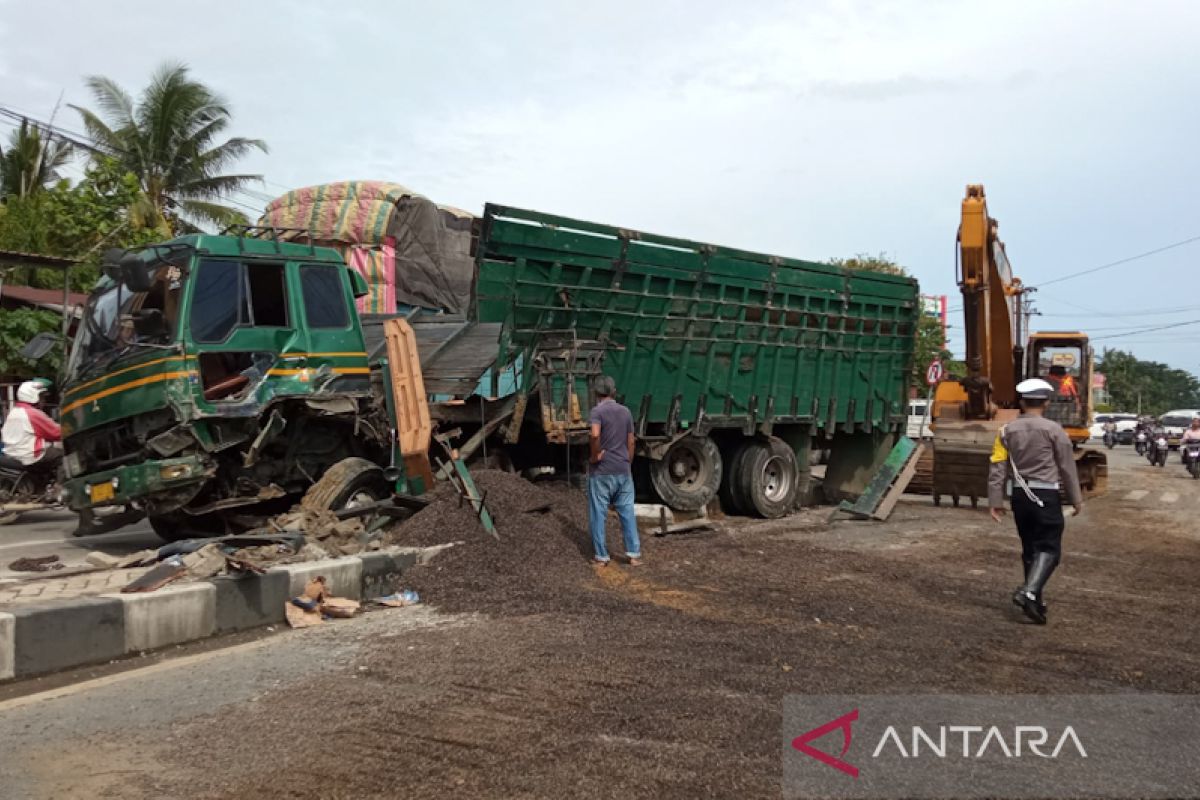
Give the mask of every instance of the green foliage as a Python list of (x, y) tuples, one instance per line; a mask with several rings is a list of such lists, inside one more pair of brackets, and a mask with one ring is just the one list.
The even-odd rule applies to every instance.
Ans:
[[(71, 269), (70, 280), (73, 289), (87, 291), (94, 285), (99, 275), (98, 265), (103, 251), (109, 247), (128, 248), (160, 240), (159, 231), (135, 226), (128, 211), (141, 192), (137, 180), (133, 175), (123, 172), (116, 160), (97, 160), (90, 165), (84, 179), (73, 186), (64, 181), (31, 196), (11, 199), (0, 208), (0, 249), (78, 258), (84, 263)], [(42, 288), (62, 288), (63, 272), (56, 269), (28, 269), (11, 274), (6, 280)]]
[(0, 375), (10, 376), (16, 379), (57, 375), (62, 362), (62, 347), (57, 347), (42, 359), (35, 363), (20, 357), (19, 350), (31, 338), (42, 331), (59, 332), (62, 318), (52, 311), (27, 309), (0, 310)]
[[(948, 360), (951, 354), (945, 345), (944, 332), (940, 320), (922, 313), (917, 324), (913, 368), (909, 386), (923, 390), (926, 386), (925, 377), (928, 366), (934, 359)], [(861, 253), (849, 258), (835, 258), (830, 260), (834, 265), (849, 269), (864, 270), (902, 276), (909, 276), (908, 270), (887, 257), (886, 252), (875, 256)]]
[(0, 200), (28, 197), (37, 193), (44, 187), (60, 180), (59, 171), (72, 157), (72, 147), (64, 142), (43, 136), (42, 130), (23, 119), (18, 129), (11, 132), (7, 148), (0, 148)]
[(135, 104), (133, 97), (111, 79), (95, 75), (86, 80), (100, 113), (72, 105), (80, 114), (90, 137), (104, 149), (116, 155), (122, 167), (137, 178), (141, 193), (131, 209), (132, 218), (142, 227), (157, 228), (165, 235), (205, 224), (221, 226), (247, 221), (243, 213), (220, 202), (252, 182), (262, 181), (259, 175), (222, 173), (253, 150), (267, 151), (262, 140), (234, 137), (218, 143), (218, 139), (230, 125), (231, 113), (225, 99), (190, 77), (186, 65), (166, 63), (157, 70)]
[(1136, 412), (1140, 395), (1142, 413), (1159, 415), (1176, 408), (1200, 408), (1200, 381), (1193, 374), (1158, 362), (1144, 361), (1125, 351), (1106, 349), (1098, 360), (1096, 370), (1106, 376), (1111, 408), (1125, 412)]
[(860, 253), (850, 258), (835, 258), (830, 261), (836, 266), (851, 269), (874, 271), (894, 275), (909, 276), (907, 269), (888, 258), (886, 253), (881, 253), (875, 256), (864, 253)]

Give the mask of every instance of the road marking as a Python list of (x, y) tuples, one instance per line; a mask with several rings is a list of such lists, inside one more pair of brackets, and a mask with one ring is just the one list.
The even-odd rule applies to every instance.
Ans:
[(131, 669), (123, 672), (0, 702), (0, 714), (37, 703), (49, 701), (116, 684), (153, 674), (182, 667), (192, 666), (216, 658), (236, 653), (259, 649), (279, 641), (275, 636), (225, 648), (219, 648), (206, 652), (164, 661), (141, 668)]
[(1175, 503), (1179, 499), (1179, 495), (1173, 492), (1164, 492), (1160, 498), (1161, 502), (1166, 503)]
[(1135, 501), (1140, 500), (1149, 494), (1149, 490), (1132, 490), (1125, 497), (1126, 500)]

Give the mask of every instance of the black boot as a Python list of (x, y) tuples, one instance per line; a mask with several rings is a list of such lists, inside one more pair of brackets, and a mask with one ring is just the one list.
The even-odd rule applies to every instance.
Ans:
[(1046, 608), (1042, 601), (1042, 592), (1045, 585), (1057, 564), (1057, 560), (1052, 553), (1041, 552), (1036, 554), (1028, 570), (1025, 585), (1017, 589), (1013, 596), (1013, 603), (1021, 608), (1027, 617), (1038, 624), (1045, 624), (1047, 620)]

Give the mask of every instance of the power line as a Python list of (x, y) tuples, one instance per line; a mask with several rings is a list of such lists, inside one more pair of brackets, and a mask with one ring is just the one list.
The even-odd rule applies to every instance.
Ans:
[(1056, 278), (1039, 284), (1039, 288), (1111, 268), (1196, 242), (1200, 240), (1200, 235), (1192, 237), (1132, 256), (1091, 268)]
[(1092, 337), (1092, 341), (1103, 339), (1117, 338), (1170, 329), (1191, 325), (1200, 324), (1200, 319), (1193, 320), (1164, 325), (1145, 328), (1138, 330), (1134, 330), (1123, 333), (1113, 334), (1097, 337)]

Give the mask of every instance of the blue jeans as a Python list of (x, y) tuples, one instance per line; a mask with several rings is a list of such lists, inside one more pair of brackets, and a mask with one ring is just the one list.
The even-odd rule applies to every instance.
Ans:
[(588, 480), (589, 524), (596, 560), (606, 562), (610, 560), (606, 545), (605, 536), (607, 514), (610, 506), (616, 510), (621, 523), (626, 554), (629, 558), (640, 558), (640, 544), (634, 509), (634, 486), (631, 474), (618, 475), (591, 475)]

